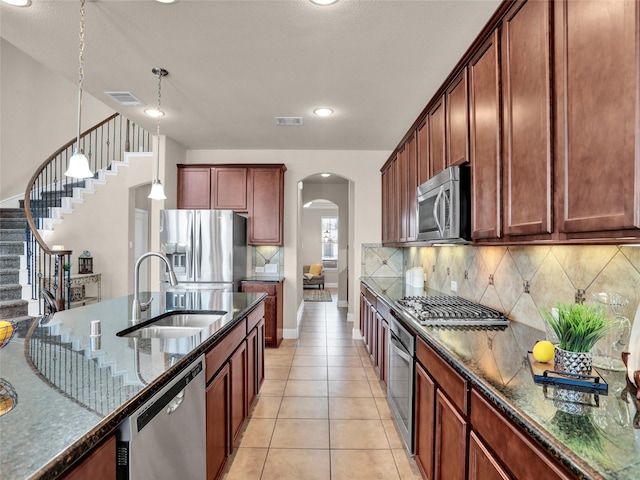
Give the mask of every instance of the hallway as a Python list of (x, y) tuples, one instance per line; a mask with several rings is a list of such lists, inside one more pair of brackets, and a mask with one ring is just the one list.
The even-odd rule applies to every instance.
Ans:
[(336, 289), (332, 289), (332, 302), (305, 302), (299, 340), (284, 340), (280, 348), (265, 350), (265, 379), (259, 398), (251, 412), (238, 447), (231, 459), (223, 479), (228, 480), (292, 480), (421, 479), (414, 461), (407, 454), (394, 425), (384, 392), (380, 386), (362, 341), (351, 339), (353, 324), (346, 321), (346, 309), (336, 307)]

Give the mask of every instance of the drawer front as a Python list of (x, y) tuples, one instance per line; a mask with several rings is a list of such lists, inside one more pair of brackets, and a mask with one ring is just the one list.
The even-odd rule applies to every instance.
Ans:
[(207, 383), (211, 378), (217, 372), (246, 337), (247, 333), (247, 320), (244, 319), (230, 331), (222, 341), (212, 348), (206, 355), (205, 361), (206, 367), (205, 371), (206, 373)]
[(265, 305), (263, 300), (248, 316), (247, 319), (247, 334), (258, 324), (258, 322), (264, 318), (265, 310)]
[(277, 291), (277, 283), (269, 282), (242, 282), (242, 292), (249, 293), (266, 293), (269, 295), (275, 295)]
[(479, 434), (500, 461), (514, 477), (520, 480), (557, 479), (567, 480), (575, 477), (569, 474), (539, 446), (526, 436), (522, 429), (515, 425), (494, 407), (477, 391), (473, 390), (471, 396), (471, 428)]
[(451, 401), (462, 414), (467, 415), (469, 406), (468, 393), (469, 387), (468, 382), (447, 363), (430, 347), (425, 343), (422, 339), (418, 338), (416, 344), (416, 356), (425, 369), (434, 379), (438, 385), (446, 394)]

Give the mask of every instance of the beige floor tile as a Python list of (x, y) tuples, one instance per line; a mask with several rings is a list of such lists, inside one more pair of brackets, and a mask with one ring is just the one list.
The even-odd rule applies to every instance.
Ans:
[(367, 450), (337, 450), (331, 452), (331, 464), (332, 480), (399, 480), (400, 478), (392, 452), (389, 450), (375, 451)]
[(290, 367), (273, 367), (265, 365), (265, 380), (286, 380), (289, 375)]
[(268, 367), (291, 367), (294, 357), (293, 355), (289, 356), (290, 355), (272, 355), (268, 357), (270, 358), (265, 357), (265, 364), (268, 364)]
[(271, 380), (265, 379), (262, 386), (260, 390), (260, 396), (283, 396), (287, 382), (286, 380)]
[(375, 402), (381, 419), (393, 419), (392, 413), (387, 402), (386, 397), (374, 397)]
[(228, 472), (223, 476), (223, 480), (260, 480), (261, 478), (265, 462), (269, 449), (265, 448), (238, 448), (231, 459), (231, 463), (228, 467)]
[(323, 346), (319, 347), (306, 346), (308, 347), (301, 346), (296, 349), (296, 355), (323, 355), (323, 356), (327, 354), (327, 347)]
[(388, 443), (389, 441), (390, 448), (395, 449), (401, 449), (405, 448), (405, 446), (396, 427), (395, 423), (393, 419), (383, 419), (382, 422), (387, 438)]
[(422, 480), (422, 476), (414, 459), (411, 457), (403, 447), (402, 449), (392, 449), (392, 452), (401, 480)]
[(279, 348), (271, 347), (265, 347), (265, 359), (268, 359), (274, 356), (291, 356), (295, 353), (295, 349), (291, 348), (283, 347), (284, 341)]
[(356, 347), (355, 342), (353, 339), (345, 338), (327, 338), (326, 341), (327, 346), (332, 347)]
[(360, 367), (328, 367), (328, 380), (367, 380), (366, 374), (364, 368)]
[(326, 367), (328, 363), (327, 356), (302, 355), (294, 355), (292, 366), (297, 367), (305, 367), (309, 366), (318, 367)]
[(369, 381), (369, 384), (374, 397), (385, 398), (386, 398), (387, 394), (383, 387), (378, 379), (374, 380), (376, 381)]
[(354, 356), (358, 356), (358, 347), (352, 346), (326, 346), (326, 353), (329, 355)]
[(297, 366), (291, 368), (289, 375), (289, 380), (327, 380), (327, 366)]
[(329, 418), (334, 419), (381, 419), (374, 398), (372, 397), (355, 397), (351, 398), (329, 398)]
[(244, 448), (257, 447), (269, 447), (276, 422), (276, 419), (269, 419), (255, 418), (248, 422), (240, 441), (240, 446)]
[(327, 345), (327, 339), (325, 338), (300, 338), (298, 341), (298, 347), (308, 347), (319, 346), (326, 347)]
[(329, 422), (325, 419), (277, 419), (271, 442), (271, 448), (294, 448), (329, 449)]
[(328, 399), (325, 397), (283, 397), (278, 414), (278, 418), (323, 419), (329, 418), (328, 407)]
[(289, 380), (285, 388), (284, 393), (285, 396), (310, 397), (324, 397), (328, 396), (328, 388), (327, 381), (296, 380)]
[(362, 380), (350, 380), (344, 381), (336, 380), (328, 381), (329, 397), (372, 397), (372, 391), (369, 382)]
[(370, 449), (374, 450), (390, 448), (383, 425), (381, 420), (330, 420), (330, 445), (332, 449)]
[(256, 402), (256, 403), (251, 412), (251, 418), (277, 418), (281, 403), (282, 397), (280, 396), (263, 396), (261, 393), (259, 397)]
[(327, 362), (328, 366), (337, 366), (344, 367), (342, 366), (358, 367), (362, 367), (363, 363), (359, 356), (336, 356), (332, 355), (327, 357)]
[(269, 450), (261, 480), (331, 480), (330, 461), (330, 454), (329, 450), (292, 449), (272, 449)]

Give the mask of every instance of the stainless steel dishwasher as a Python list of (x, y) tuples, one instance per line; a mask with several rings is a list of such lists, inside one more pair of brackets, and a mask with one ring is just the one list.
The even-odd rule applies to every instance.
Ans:
[(197, 480), (206, 478), (206, 412), (204, 356), (201, 356), (155, 395), (143, 406), (137, 410), (117, 428), (117, 480), (158, 479), (170, 479), (181, 478)]

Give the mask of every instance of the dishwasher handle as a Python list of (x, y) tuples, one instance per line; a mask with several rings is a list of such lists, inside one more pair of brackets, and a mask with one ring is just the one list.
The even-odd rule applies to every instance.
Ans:
[(176, 411), (180, 406), (183, 403), (185, 395), (185, 389), (184, 389), (178, 393), (171, 401), (168, 405), (166, 409), (166, 414), (170, 415)]

